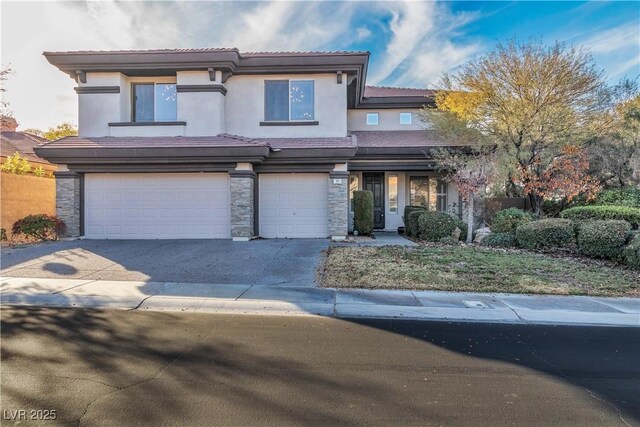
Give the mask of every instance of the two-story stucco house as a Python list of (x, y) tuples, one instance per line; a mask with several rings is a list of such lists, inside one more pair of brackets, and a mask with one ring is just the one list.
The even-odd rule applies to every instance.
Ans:
[(345, 238), (353, 222), (349, 195), (357, 188), (374, 191), (376, 229), (394, 230), (403, 225), (403, 206), (424, 204), (438, 210), (457, 211), (460, 207), (456, 189), (439, 179), (429, 155), (434, 146), (446, 145), (429, 134), (417, 113), (422, 106), (434, 104), (432, 91), (426, 90), (365, 86), (369, 52), (275, 52), (243, 53), (235, 49), (213, 48), (137, 51), (44, 52), (48, 61), (77, 81), (79, 136), (60, 139), (36, 149), (38, 155), (61, 166), (56, 174), (58, 215), (66, 222), (69, 235), (95, 239), (228, 238), (244, 241), (256, 236), (268, 238)]

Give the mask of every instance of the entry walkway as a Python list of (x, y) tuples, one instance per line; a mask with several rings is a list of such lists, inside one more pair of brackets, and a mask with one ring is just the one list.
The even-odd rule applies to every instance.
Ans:
[(69, 307), (106, 308), (136, 310), (180, 311), (275, 315), (318, 315), (338, 317), (395, 318), (453, 321), (498, 322), (533, 324), (568, 324), (622, 326), (640, 326), (640, 298), (610, 298), (563, 296), (544, 296), (505, 294), (461, 293), (427, 291), (347, 290), (307, 287), (284, 287), (257, 285), (95, 280), (81, 279), (2, 278), (0, 286), (0, 303), (5, 304)]

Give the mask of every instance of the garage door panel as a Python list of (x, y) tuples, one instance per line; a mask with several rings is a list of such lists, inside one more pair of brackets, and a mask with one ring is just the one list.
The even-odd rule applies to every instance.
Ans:
[(324, 238), (328, 236), (328, 174), (261, 174), (259, 179), (260, 197), (259, 207), (260, 213), (260, 235), (269, 238)]
[(230, 238), (230, 208), (229, 183), (227, 174), (204, 173), (200, 174), (155, 173), (151, 174), (85, 174), (85, 237), (90, 238), (124, 239), (189, 238)]

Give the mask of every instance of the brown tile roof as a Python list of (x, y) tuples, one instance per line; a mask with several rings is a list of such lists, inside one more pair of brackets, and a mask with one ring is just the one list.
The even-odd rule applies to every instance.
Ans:
[(238, 52), (238, 48), (168, 48), (166, 49), (156, 49), (124, 50), (87, 50), (65, 51), (51, 51), (43, 52), (46, 54), (67, 54), (71, 55), (82, 54), (130, 54), (153, 53), (184, 53), (207, 52)]
[(300, 51), (274, 51), (270, 52), (241, 52), (240, 55), (242, 57), (265, 57), (302, 56), (323, 56), (346, 55), (367, 55), (370, 53), (366, 51)]
[(226, 147), (249, 146), (256, 146), (265, 145), (257, 141), (232, 135), (222, 134), (217, 136), (197, 137), (84, 137), (74, 136), (62, 138), (48, 143), (44, 145), (47, 149), (52, 148), (148, 148), (160, 147), (164, 148), (187, 147)]
[(75, 136), (67, 137), (45, 144), (45, 148), (155, 148), (160, 147), (164, 148), (187, 147), (225, 147), (258, 146), (270, 147), (274, 149), (305, 148), (343, 148), (355, 147), (355, 142), (352, 137), (318, 138), (249, 138), (236, 135), (220, 134), (215, 136), (197, 137), (81, 137)]
[(0, 145), (0, 153), (2, 157), (7, 157), (14, 154), (15, 152), (19, 152), (21, 156), (30, 161), (48, 164), (49, 162), (42, 158), (37, 156), (34, 151), (34, 147), (40, 146), (47, 142), (47, 140), (43, 138), (23, 132), (10, 132), (2, 131), (0, 134), (1, 147)]
[(365, 98), (386, 97), (395, 97), (418, 96), (431, 97), (435, 96), (436, 91), (431, 89), (408, 88), (398, 87), (372, 86), (365, 86), (364, 96)]
[(330, 138), (324, 137), (326, 138), (262, 138), (258, 140), (263, 142), (273, 149), (313, 148), (356, 148), (356, 142), (353, 137), (336, 137)]
[(457, 145), (450, 142), (444, 141), (436, 136), (433, 131), (423, 130), (413, 130), (409, 131), (355, 131), (351, 133), (356, 137), (358, 147), (417, 147)]
[(72, 51), (50, 52), (45, 52), (45, 54), (67, 54), (71, 55), (84, 54), (133, 54), (182, 53), (191, 53), (226, 52), (236, 52), (242, 57), (280, 57), (313, 56), (355, 55), (369, 54), (369, 51), (272, 51), (250, 52), (241, 52), (236, 48), (169, 48), (165, 49), (152, 49), (130, 50), (82, 50)]

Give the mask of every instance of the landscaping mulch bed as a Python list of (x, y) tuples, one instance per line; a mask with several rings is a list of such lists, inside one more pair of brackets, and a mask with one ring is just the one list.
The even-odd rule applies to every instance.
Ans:
[(321, 284), (325, 287), (383, 289), (399, 289), (542, 294), (640, 297), (640, 272), (628, 269), (616, 263), (579, 257), (567, 252), (538, 253), (515, 249), (498, 249), (467, 245), (451, 245), (423, 244), (418, 247), (333, 247), (328, 250), (324, 267), (321, 273)]

